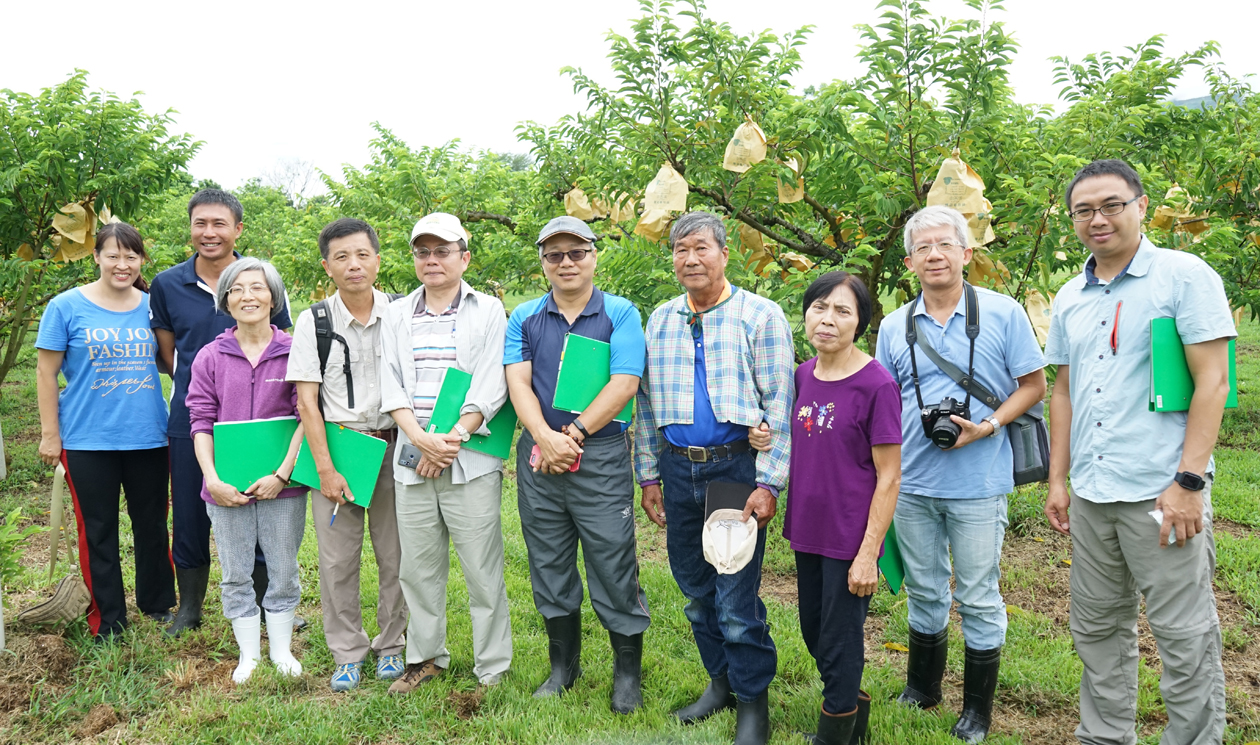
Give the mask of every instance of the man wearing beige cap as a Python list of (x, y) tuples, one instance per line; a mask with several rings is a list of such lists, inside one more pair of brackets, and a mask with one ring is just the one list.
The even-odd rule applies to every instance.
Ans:
[[(487, 425), (508, 399), (502, 359), (506, 326), (505, 310), (497, 298), (475, 291), (461, 279), (471, 260), (467, 236), (457, 216), (434, 212), (418, 221), (412, 232), (411, 251), (420, 288), (389, 306), (382, 341), (384, 360), (381, 375), (382, 408), (398, 423), (398, 455), (414, 446), (421, 456), (415, 468), (394, 463), (397, 520), (402, 551), (400, 581), (411, 616), (407, 631), (406, 670), (388, 689), (394, 694), (408, 693), (442, 673), (451, 663), (446, 645), (446, 585), (449, 569), (449, 547), (453, 542), (464, 574), (471, 608), (475, 676), (482, 685), (496, 685), (510, 666), (512, 651), (509, 613), (503, 569), (504, 551), (500, 519), (502, 459), (462, 447), (472, 434), (490, 435)], [(458, 421), (449, 432), (429, 432), (429, 421), (448, 367), (471, 374), (471, 383)]]

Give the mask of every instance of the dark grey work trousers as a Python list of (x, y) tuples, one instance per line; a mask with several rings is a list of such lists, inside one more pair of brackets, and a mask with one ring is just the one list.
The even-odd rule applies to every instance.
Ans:
[(639, 584), (635, 537), (634, 493), (629, 441), (626, 435), (586, 439), (579, 471), (557, 475), (532, 472), (528, 461), (535, 442), (527, 430), (522, 432), (517, 447), (518, 506), (527, 550), (535, 606), (545, 618), (563, 617), (579, 611), (584, 594), (577, 564), (577, 547), (581, 543), (592, 605), (604, 628), (626, 636), (641, 634), (649, 625), (647, 598)]

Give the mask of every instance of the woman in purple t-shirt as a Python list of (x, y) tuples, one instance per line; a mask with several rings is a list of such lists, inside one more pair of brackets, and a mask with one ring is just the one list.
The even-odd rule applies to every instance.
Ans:
[(876, 361), (854, 344), (866, 330), (871, 316), (871, 296), (861, 280), (840, 270), (822, 275), (807, 289), (803, 301), (806, 336), (819, 354), (796, 369), (788, 493), (784, 533), (796, 555), (801, 631), (822, 677), (824, 699), (814, 742), (826, 745), (849, 745), (865, 735), (871, 697), (860, 690), (864, 659), (864, 622), (878, 579), (877, 563), (894, 510), (900, 481), (901, 395), (893, 377)]

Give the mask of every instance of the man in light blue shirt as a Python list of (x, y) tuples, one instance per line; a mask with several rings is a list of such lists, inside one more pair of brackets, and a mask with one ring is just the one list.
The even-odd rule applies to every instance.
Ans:
[[(980, 330), (973, 343), (966, 330), (967, 294), (962, 272), (972, 257), (966, 218), (952, 208), (931, 205), (912, 216), (905, 226), (906, 265), (919, 279), (923, 295), (885, 317), (881, 325), (875, 357), (901, 385), (903, 406), (902, 480), (894, 521), (905, 565), (910, 624), (907, 684), (898, 701), (928, 710), (942, 700), (941, 682), (947, 659), (951, 548), (956, 591), (966, 648), (963, 710), (952, 735), (966, 742), (980, 742), (987, 734), (1006, 624), (1005, 606), (998, 588), (1000, 554), (1007, 520), (1007, 496), (1014, 488), (1012, 448), (1002, 428), (1042, 399), (1045, 391), (1044, 361), (1026, 311), (1009, 296), (974, 287)], [(930, 345), (943, 357), (976, 379), (1004, 401), (994, 410), (975, 397), (969, 397), (970, 416), (924, 417), (947, 397), (968, 404), (967, 392), (928, 358), (923, 345)], [(951, 421), (958, 439), (951, 445), (928, 438), (931, 419)], [(914, 350), (907, 343), (906, 313), (913, 314), (919, 339)]]
[[(1073, 538), (1071, 630), (1083, 666), (1077, 739), (1087, 745), (1135, 742), (1138, 661), (1137, 628), (1139, 593), (1145, 597), (1147, 617), (1163, 661), (1160, 687), (1168, 717), (1163, 745), (1203, 745), (1222, 742), (1226, 710), (1220, 629), (1212, 587), (1215, 552), (1211, 524), (1212, 454), (1229, 390), (1228, 343), (1236, 334), (1220, 276), (1196, 255), (1154, 247), (1140, 232), (1148, 202), (1137, 173), (1123, 160), (1101, 160), (1085, 166), (1068, 186), (1066, 199), (1078, 237), (1092, 254), (1081, 274), (1068, 281), (1055, 298), (1046, 350), (1048, 363), (1059, 365), (1050, 416), (1052, 425), (1049, 493), (1045, 510), (1053, 528)], [(1187, 412), (1155, 412), (1150, 405), (1152, 319), (1174, 318), (1195, 389)]]

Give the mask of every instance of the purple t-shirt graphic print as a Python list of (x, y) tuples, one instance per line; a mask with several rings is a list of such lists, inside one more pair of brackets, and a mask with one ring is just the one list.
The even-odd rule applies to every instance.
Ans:
[(864, 537), (877, 479), (871, 448), (875, 445), (902, 443), (900, 390), (891, 375), (875, 359), (846, 379), (825, 382), (814, 377), (817, 357), (799, 365), (795, 373), (796, 398), (792, 409), (790, 471), (784, 533), (793, 550), (844, 560), (854, 560)]

